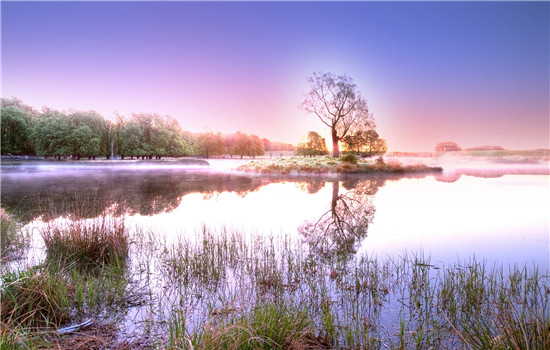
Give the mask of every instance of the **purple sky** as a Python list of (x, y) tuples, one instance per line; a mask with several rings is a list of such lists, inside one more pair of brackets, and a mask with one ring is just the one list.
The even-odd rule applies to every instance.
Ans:
[(512, 149), (549, 148), (549, 2), (317, 2), (205, 2), (2, 2), (2, 96), (19, 98), (38, 109), (45, 106), (61, 109), (94, 109), (109, 119), (115, 113), (150, 112), (170, 115), (179, 120), (184, 129), (195, 132), (210, 129), (228, 134), (238, 130), (296, 144), (311, 129), (329, 137), (324, 125), (298, 108), (308, 88), (306, 77), (316, 70), (350, 75), (367, 98), (382, 137), (387, 139), (391, 151), (429, 151), (439, 141), (454, 141), (463, 147), (493, 144)]

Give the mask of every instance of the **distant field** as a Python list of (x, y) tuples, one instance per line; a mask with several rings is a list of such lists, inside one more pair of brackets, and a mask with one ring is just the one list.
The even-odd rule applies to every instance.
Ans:
[(437, 158), (445, 155), (458, 156), (497, 158), (517, 157), (518, 158), (533, 158), (545, 160), (550, 160), (550, 149), (538, 149), (534, 150), (473, 150), (463, 151), (441, 152), (391, 152), (386, 155), (389, 157), (414, 157)]
[(478, 150), (455, 152), (451, 152), (461, 155), (466, 155), (484, 157), (525, 157), (546, 158), (550, 158), (550, 149), (537, 149), (535, 150), (490, 150), (482, 151)]

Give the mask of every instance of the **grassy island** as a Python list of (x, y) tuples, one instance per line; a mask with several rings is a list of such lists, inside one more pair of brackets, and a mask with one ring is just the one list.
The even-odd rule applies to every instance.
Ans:
[(348, 173), (352, 174), (371, 173), (410, 173), (433, 172), (440, 172), (444, 169), (440, 167), (430, 167), (424, 164), (404, 165), (400, 162), (394, 161), (386, 163), (383, 158), (371, 159), (364, 159), (356, 157), (352, 155), (345, 155), (339, 158), (325, 157), (304, 158), (306, 157), (297, 157), (274, 159), (268, 159), (249, 162), (238, 167), (237, 170), (248, 172), (275, 174), (306, 173)]

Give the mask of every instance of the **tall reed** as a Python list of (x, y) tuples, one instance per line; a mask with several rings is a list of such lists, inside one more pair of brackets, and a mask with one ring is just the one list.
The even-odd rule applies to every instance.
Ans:
[(8, 214), (3, 208), (0, 208), (0, 257), (2, 262), (5, 262), (14, 258), (16, 258), (23, 254), (24, 250), (28, 247), (29, 239), (28, 234), (20, 230), (12, 215)]
[(71, 316), (70, 309), (73, 291), (67, 280), (63, 276), (43, 267), (34, 267), (22, 271), (5, 274), (2, 279), (0, 312), (2, 323), (12, 328), (27, 327), (38, 327), (57, 326), (69, 320)]
[(62, 221), (50, 223), (39, 232), (44, 240), (48, 259), (60, 262), (75, 263), (79, 265), (97, 265), (124, 260), (128, 257), (129, 245), (129, 233), (125, 226), (124, 219), (107, 216), (102, 216), (95, 219), (85, 220), (85, 219)]

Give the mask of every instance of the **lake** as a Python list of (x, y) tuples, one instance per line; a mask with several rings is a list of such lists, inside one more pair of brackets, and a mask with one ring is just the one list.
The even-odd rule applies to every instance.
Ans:
[(169, 241), (178, 235), (193, 235), (204, 226), (217, 229), (223, 228), (268, 236), (287, 235), (306, 240), (312, 248), (324, 254), (331, 250), (345, 249), (351, 252), (363, 251), (378, 257), (398, 255), (406, 251), (421, 252), (438, 262), (451, 263), (472, 257), (488, 261), (509, 264), (534, 263), (547, 269), (549, 262), (549, 231), (550, 193), (548, 168), (544, 166), (509, 165), (505, 167), (455, 167), (436, 175), (388, 176), (379, 175), (359, 176), (316, 175), (312, 176), (264, 176), (231, 172), (222, 166), (207, 167), (199, 166), (163, 167), (133, 165), (120, 167), (54, 164), (2, 166), (2, 208), (13, 214), (30, 229), (45, 220), (54, 220), (76, 214), (91, 219), (109, 211), (126, 217), (126, 222), (154, 232)]
[[(46, 275), (66, 281), (71, 323), (92, 320), (98, 328), (106, 324), (120, 342), (146, 348), (174, 348), (191, 337), (202, 340), (233, 332), (233, 324), (247, 324), (258, 317), (278, 325), (282, 319), (292, 322), (301, 314), (309, 328), (302, 341), (341, 347), (464, 348), (487, 325), (474, 322), (489, 319), (498, 324), (500, 318), (520, 312), (524, 323), (545, 327), (550, 303), (548, 289), (550, 188), (548, 163), (502, 164), (475, 162), (446, 162), (443, 173), (423, 174), (379, 175), (265, 175), (242, 173), (231, 170), (239, 161), (213, 160), (210, 166), (132, 162), (28, 162), (2, 165), (2, 207), (17, 223), (22, 232), (30, 233), (30, 247), (21, 258), (4, 265), (3, 286), (13, 286), (11, 271), (16, 271), (15, 280), (32, 280)], [(96, 223), (107, 217), (122, 220), (130, 233), (128, 260), (101, 265), (100, 272), (82, 270), (78, 262), (63, 262), (58, 272), (55, 257), (47, 255), (41, 233), (61, 228), (71, 220)], [(491, 342), (509, 329), (488, 329)], [(514, 304), (511, 314), (500, 312)], [(48, 257), (53, 264), (40, 264)]]

